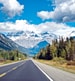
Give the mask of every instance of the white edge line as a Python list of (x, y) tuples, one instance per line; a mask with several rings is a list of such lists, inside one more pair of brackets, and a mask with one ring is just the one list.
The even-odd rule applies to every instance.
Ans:
[(49, 77), (47, 73), (46, 73), (37, 65), (33, 62), (42, 73), (51, 81), (53, 81), (53, 79)]

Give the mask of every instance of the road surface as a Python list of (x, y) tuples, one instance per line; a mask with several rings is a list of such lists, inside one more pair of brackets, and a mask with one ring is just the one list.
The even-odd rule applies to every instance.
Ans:
[(56, 68), (43, 64), (36, 61), (35, 60), (35, 64), (42, 68), (42, 70), (45, 70), (43, 71), (49, 75), (49, 78), (50, 76), (53, 80), (54, 81), (75, 81), (75, 74), (70, 73)]
[(25, 60), (27, 61), (23, 61), (13, 64), (1, 67), (0, 68), (0, 81), (75, 81), (75, 74), (69, 73), (58, 69), (44, 64), (38, 62), (33, 60)]
[(26, 60), (28, 61), (23, 61), (15, 64), (7, 65), (9, 66), (0, 67), (0, 81), (51, 81), (38, 69), (32, 61), (33, 60)]

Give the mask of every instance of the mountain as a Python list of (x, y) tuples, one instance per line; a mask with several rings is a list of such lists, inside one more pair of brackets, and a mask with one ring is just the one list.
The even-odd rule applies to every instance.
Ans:
[[(37, 54), (35, 53), (39, 52), (40, 49), (46, 47), (46, 45), (47, 45), (52, 43), (52, 40), (57, 39), (60, 37), (55, 34), (50, 32), (37, 33), (32, 31), (33, 32), (27, 31), (18, 31), (16, 32), (10, 32), (5, 35), (8, 37), (8, 38), (13, 40), (16, 44), (14, 45), (18, 44), (19, 45), (18, 49), (25, 52), (29, 54)], [(68, 35), (68, 37), (75, 37), (75, 31), (71, 31)]]
[(18, 47), (18, 45), (12, 41), (3, 34), (0, 33), (0, 48), (2, 48), (6, 50), (10, 50), (14, 49)]
[(33, 32), (27, 31), (23, 32), (25, 31), (19, 31), (23, 33), (20, 34), (20, 37), (16, 31), (16, 35), (14, 37), (13, 33), (15, 32), (13, 32), (9, 34), (7, 34), (8, 37), (21, 46), (25, 47), (26, 48), (32, 48), (42, 41), (44, 40), (48, 42), (49, 43), (51, 43), (53, 39), (57, 39), (57, 36), (54, 34), (50, 32), (38, 33), (36, 33), (32, 31)]
[(14, 50), (15, 49), (20, 51), (23, 52), (27, 51), (28, 50), (23, 47), (17, 44), (13, 41), (4, 35), (5, 34), (0, 33), (0, 48), (6, 50)]
[(23, 31), (18, 31), (16, 32), (11, 32), (7, 33), (7, 36), (10, 37), (15, 36), (13, 37), (20, 36), (25, 32)]
[(30, 50), (30, 54), (37, 54), (41, 49), (46, 47), (49, 43), (48, 42), (44, 40), (45, 41), (42, 41), (36, 45), (32, 48), (28, 49)]
[(18, 31), (16, 32), (10, 32), (6, 34), (7, 37), (11, 39), (16, 43), (21, 46), (25, 48), (25, 50), (24, 51), (29, 54), (35, 54), (40, 51), (40, 49), (44, 48), (45, 47), (49, 44), (51, 44), (52, 40), (57, 39), (57, 36), (54, 34), (50, 32), (37, 33), (32, 31), (33, 32), (27, 31)]
[(69, 35), (69, 37), (75, 37), (75, 31), (72, 31)]

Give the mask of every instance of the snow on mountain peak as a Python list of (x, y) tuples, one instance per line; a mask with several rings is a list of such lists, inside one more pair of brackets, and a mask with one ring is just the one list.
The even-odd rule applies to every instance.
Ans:
[(70, 37), (75, 36), (75, 31), (72, 31), (69, 35)]
[(51, 43), (52, 40), (57, 38), (58, 37), (54, 34), (50, 32), (36, 33), (32, 31), (33, 32), (27, 31), (17, 31), (19, 32), (14, 32), (16, 33), (12, 32), (7, 34), (7, 36), (18, 44), (26, 48), (31, 48), (35, 46), (39, 43), (44, 40), (48, 42), (49, 43)]

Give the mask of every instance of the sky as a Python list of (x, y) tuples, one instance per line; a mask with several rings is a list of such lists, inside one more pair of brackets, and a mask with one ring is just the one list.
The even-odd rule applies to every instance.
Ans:
[(75, 0), (0, 0), (0, 32), (4, 33), (9, 32), (25, 31), (32, 31), (38, 34), (38, 33), (49, 32), (53, 33), (57, 35), (64, 36), (68, 36), (71, 31), (75, 31)]

